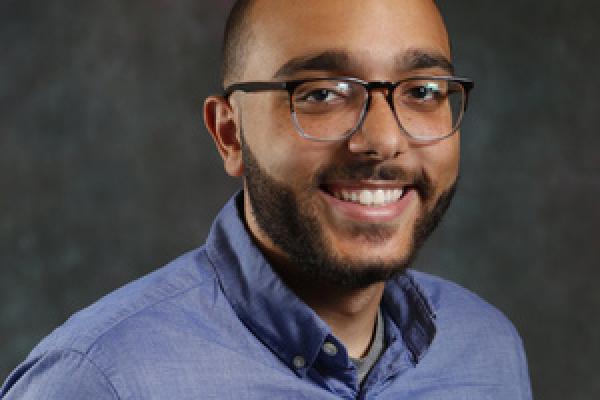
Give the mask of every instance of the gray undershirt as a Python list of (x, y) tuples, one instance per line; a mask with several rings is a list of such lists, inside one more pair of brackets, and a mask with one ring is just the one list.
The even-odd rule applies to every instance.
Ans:
[(350, 358), (357, 370), (357, 374), (359, 385), (361, 385), (366, 377), (381, 355), (384, 349), (384, 323), (380, 307), (378, 310), (374, 337), (368, 352), (364, 357), (356, 359), (357, 358)]

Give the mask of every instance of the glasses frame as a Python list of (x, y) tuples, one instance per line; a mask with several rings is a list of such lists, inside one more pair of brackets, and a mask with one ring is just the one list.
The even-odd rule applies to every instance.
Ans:
[[(468, 78), (455, 76), (414, 76), (394, 82), (386, 81), (366, 81), (352, 77), (323, 77), (299, 79), (284, 81), (253, 81), (233, 83), (224, 89), (223, 96), (226, 100), (236, 91), (250, 93), (268, 91), (287, 91), (289, 96), (290, 111), (293, 123), (298, 133), (305, 139), (322, 142), (330, 142), (346, 140), (359, 130), (364, 122), (372, 100), (372, 90), (379, 89), (386, 89), (387, 93), (385, 97), (388, 104), (401, 131), (413, 140), (420, 142), (433, 142), (445, 139), (453, 135), (459, 128), (467, 108), (470, 91), (474, 88), (474, 81)], [(293, 93), (297, 87), (307, 82), (330, 81), (333, 80), (353, 83), (362, 85), (367, 93), (367, 97), (356, 126), (341, 137), (332, 139), (315, 137), (308, 134), (301, 127), (294, 108)], [(462, 86), (464, 93), (463, 103), (456, 125), (451, 132), (440, 137), (426, 138), (413, 135), (404, 128), (397, 114), (394, 104), (394, 91), (403, 83), (416, 80), (429, 80), (456, 82)]]

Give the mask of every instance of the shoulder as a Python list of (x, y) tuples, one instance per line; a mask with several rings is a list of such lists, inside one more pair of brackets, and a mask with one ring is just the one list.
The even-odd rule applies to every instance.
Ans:
[(108, 377), (84, 354), (73, 350), (54, 350), (30, 359), (17, 368), (8, 378), (4, 385), (0, 390), (0, 398), (7, 400), (28, 399), (60, 399), (65, 400), (87, 398), (102, 400), (112, 400), (120, 398)]
[[(214, 306), (216, 288), (214, 271), (202, 247), (183, 255), (165, 266), (112, 292), (88, 307), (76, 313), (44, 339), (32, 350), (28, 357), (11, 375), (0, 392), (0, 397), (8, 393), (10, 398), (21, 398), (10, 396), (25, 387), (27, 397), (37, 388), (71, 380), (71, 376), (82, 375), (80, 381), (89, 383), (89, 387), (82, 385), (72, 388), (80, 390), (74, 397), (68, 397), (69, 386), (64, 384), (62, 396), (51, 398), (102, 398), (99, 393), (107, 393), (108, 398), (112, 398), (116, 376), (110, 372), (115, 365), (125, 366), (129, 370), (133, 370), (137, 361), (131, 354), (145, 354), (154, 350), (163, 351), (155, 346), (157, 336), (181, 332), (189, 322), (184, 316), (200, 308), (206, 310)], [(216, 320), (207, 316), (206, 321)], [(121, 389), (127, 385), (118, 385)], [(202, 319), (201, 314), (196, 320)]]
[(427, 353), (436, 355), (437, 360), (446, 359), (451, 364), (460, 359), (464, 361), (472, 360), (474, 365), (485, 359), (487, 363), (503, 362), (508, 366), (507, 370), (524, 367), (524, 353), (522, 341), (517, 331), (509, 319), (499, 310), (474, 293), (457, 284), (435, 276), (408, 269), (405, 274), (398, 277), (397, 282), (406, 299), (419, 299), (405, 304), (401, 302), (391, 305), (398, 307), (408, 321), (415, 321), (417, 326), (423, 327), (422, 321), (426, 321), (427, 330), (422, 329), (430, 344)]
[(147, 351), (152, 345), (145, 341), (167, 329), (177, 331), (180, 327), (178, 323), (191, 307), (214, 303), (215, 280), (214, 273), (202, 247), (183, 255), (165, 266), (112, 292), (86, 308), (76, 313), (44, 339), (32, 350), (28, 357), (13, 373), (7, 381), (3, 390), (7, 391), (11, 385), (21, 385), (26, 382), (27, 387), (36, 387), (30, 381), (34, 379), (41, 382), (61, 382), (60, 375), (67, 379), (76, 369), (79, 373), (91, 374), (86, 379), (106, 386), (108, 381), (103, 383), (105, 367), (114, 362), (128, 362), (128, 352), (141, 346)]
[(512, 323), (502, 312), (473, 292), (455, 283), (442, 278), (418, 271), (410, 270), (407, 274), (411, 277), (427, 300), (434, 311), (438, 324), (450, 323), (465, 328), (472, 326), (486, 326), (498, 333), (504, 333), (515, 336), (516, 331)]
[(516, 328), (504, 313), (471, 291), (455, 283), (422, 272), (410, 271), (409, 274), (428, 300), (435, 315), (436, 334), (431, 350), (452, 357), (461, 357), (465, 360), (486, 358), (490, 362), (507, 365), (507, 369), (525, 368), (525, 355), (522, 340)]
[[(499, 310), (474, 293), (455, 283), (422, 272), (410, 271), (408, 273), (430, 303), (435, 315), (436, 334), (429, 351), (429, 357), (424, 357), (423, 365), (438, 376), (447, 376), (453, 381), (490, 385), (498, 387), (511, 388), (514, 392), (511, 398), (530, 398), (530, 393), (527, 363), (521, 338), (511, 321)], [(455, 368), (459, 359), (461, 368)]]
[(84, 309), (76, 313), (47, 337), (32, 352), (54, 349), (71, 349), (78, 352), (85, 353), (99, 340), (128, 321), (153, 312), (152, 310), (166, 304), (176, 304), (184, 299), (188, 292), (208, 283), (213, 279), (212, 269), (207, 267), (203, 250), (200, 248), (183, 255), (161, 268), (122, 287), (110, 293)]

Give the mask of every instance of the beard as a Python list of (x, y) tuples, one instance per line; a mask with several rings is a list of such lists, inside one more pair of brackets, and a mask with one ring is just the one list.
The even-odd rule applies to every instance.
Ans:
[[(338, 179), (356, 179), (399, 180), (410, 182), (410, 186), (416, 190), (424, 205), (431, 201), (434, 191), (432, 182), (425, 172), (412, 173), (396, 167), (383, 167), (381, 163), (363, 162), (325, 168), (315, 174), (314, 182), (295, 192), (292, 187), (276, 180), (263, 169), (245, 142), (242, 132), (241, 141), (246, 188), (255, 219), (260, 228), (276, 246), (282, 250), (305, 278), (313, 282), (351, 290), (364, 288), (378, 282), (386, 281), (404, 273), (429, 235), (435, 230), (450, 204), (456, 189), (457, 180), (437, 200), (429, 213), (423, 208), (412, 229), (411, 243), (407, 253), (389, 261), (377, 258), (367, 261), (353, 260), (338, 256), (324, 233), (316, 211), (310, 197), (322, 182)], [(375, 242), (388, 239), (396, 232), (397, 228), (383, 224), (349, 224), (348, 231), (354, 237), (360, 236), (365, 240)]]

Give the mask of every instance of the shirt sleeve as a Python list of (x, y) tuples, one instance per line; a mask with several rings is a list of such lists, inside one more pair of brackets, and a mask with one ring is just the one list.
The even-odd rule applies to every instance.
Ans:
[(525, 351), (522, 340), (519, 336), (518, 338), (519, 351), (520, 361), (520, 366), (519, 370), (520, 374), (520, 387), (523, 400), (530, 400), (533, 398), (530, 380), (527, 360)]
[(71, 350), (49, 352), (31, 360), (26, 361), (11, 374), (0, 391), (0, 400), (72, 400), (79, 399), (112, 400), (120, 398), (107, 377), (82, 353)]

